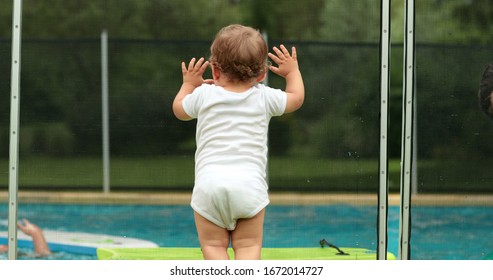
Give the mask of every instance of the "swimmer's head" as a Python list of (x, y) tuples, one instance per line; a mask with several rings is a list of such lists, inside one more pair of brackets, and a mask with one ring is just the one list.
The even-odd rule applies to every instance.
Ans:
[(8, 246), (6, 245), (0, 245), (0, 253), (4, 253), (8, 252)]
[(478, 97), (479, 105), (482, 111), (493, 120), (493, 62), (486, 67), (484, 71), (481, 79), (478, 93)]

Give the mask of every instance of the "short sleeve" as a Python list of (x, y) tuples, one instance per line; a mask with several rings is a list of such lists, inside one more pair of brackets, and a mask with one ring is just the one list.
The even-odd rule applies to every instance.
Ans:
[(286, 108), (287, 100), (287, 94), (283, 91), (279, 89), (276, 89), (268, 87), (262, 85), (265, 95), (266, 106), (268, 111), (268, 114), (272, 116), (280, 116), (284, 114)]
[(183, 99), (182, 104), (184, 110), (187, 114), (189, 116), (192, 118), (197, 118), (202, 101), (202, 97), (204, 90), (204, 86), (199, 86), (201, 87), (196, 88), (192, 93), (188, 95)]

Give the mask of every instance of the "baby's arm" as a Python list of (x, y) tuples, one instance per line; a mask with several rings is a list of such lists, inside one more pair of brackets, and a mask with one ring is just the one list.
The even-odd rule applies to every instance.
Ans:
[(271, 66), (268, 68), (276, 74), (285, 78), (286, 82), (287, 103), (285, 113), (293, 112), (300, 108), (304, 101), (304, 86), (302, 76), (298, 66), (296, 50), (295, 47), (292, 47), (292, 55), (290, 55), (288, 50), (281, 43), (280, 48), (274, 47), (273, 49), (276, 54), (269, 53), (268, 55), (279, 67)]
[(176, 117), (181, 120), (189, 120), (192, 118), (184, 111), (182, 104), (183, 99), (189, 94), (190, 94), (198, 87), (204, 83), (211, 83), (211, 80), (204, 80), (202, 76), (206, 69), (209, 63), (208, 61), (204, 61), (204, 58), (200, 58), (195, 64), (196, 59), (192, 58), (187, 68), (184, 61), (181, 65), (183, 78), (183, 83), (179, 91), (174, 100), (173, 105), (173, 111)]

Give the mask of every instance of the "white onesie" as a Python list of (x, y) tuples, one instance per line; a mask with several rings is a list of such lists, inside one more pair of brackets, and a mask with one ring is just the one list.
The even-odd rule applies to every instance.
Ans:
[(268, 188), (266, 180), (267, 156), (267, 137), (269, 121), (272, 116), (279, 116), (283, 114), (286, 107), (287, 97), (285, 92), (259, 84), (242, 93), (230, 92), (218, 86), (204, 84), (185, 97), (182, 103), (185, 111), (191, 118), (197, 118), (195, 166), (195, 184), (192, 196), (191, 206), (200, 215), (219, 226), (231, 230), (235, 229), (237, 220), (243, 218), (251, 218), (268, 205)]

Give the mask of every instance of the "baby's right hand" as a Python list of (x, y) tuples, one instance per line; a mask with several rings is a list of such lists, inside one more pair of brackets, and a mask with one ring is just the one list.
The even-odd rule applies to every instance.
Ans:
[(203, 74), (207, 68), (210, 63), (203, 58), (200, 58), (197, 62), (195, 58), (192, 58), (187, 68), (185, 62), (182, 62), (182, 66), (183, 84), (189, 84), (195, 87), (198, 87), (204, 83), (210, 83), (209, 80), (203, 80)]
[(271, 58), (279, 67), (271, 66), (270, 65), (269, 69), (276, 74), (285, 78), (287, 76), (291, 73), (299, 70), (298, 62), (297, 59), (296, 48), (292, 46), (292, 55), (289, 54), (289, 52), (284, 45), (280, 44), (280, 49), (274, 46), (273, 49), (276, 54), (268, 53), (269, 58)]

